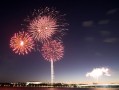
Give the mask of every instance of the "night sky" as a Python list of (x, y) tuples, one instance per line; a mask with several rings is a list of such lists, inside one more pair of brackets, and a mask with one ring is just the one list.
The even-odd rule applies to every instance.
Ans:
[(68, 27), (67, 25), (68, 31), (66, 31), (66, 35), (62, 38), (65, 49), (64, 56), (61, 60), (54, 63), (55, 75), (55, 82), (84, 83), (91, 83), (96, 81), (94, 78), (86, 77), (86, 73), (91, 71), (95, 68), (97, 68), (104, 67), (109, 68), (109, 72), (111, 75), (110, 77), (104, 76), (103, 76), (99, 78), (99, 82), (112, 83), (119, 83), (119, 4), (118, 0), (76, 0), (39, 0), (28, 0), (8, 1), (10, 2), (6, 1), (0, 3), (0, 59), (0, 82), (20, 82), (33, 81), (50, 82), (50, 62), (47, 61), (43, 59), (42, 55), (38, 51), (34, 51), (30, 53), (27, 55), (18, 55), (13, 52), (9, 45), (10, 41), (10, 39), (13, 35), (13, 34), (19, 32), (17, 31), (22, 31), (23, 26), (22, 28), (21, 24), (23, 24), (26, 17), (31, 15), (34, 9), (38, 10), (39, 9), (43, 7), (52, 7), (56, 8), (56, 10), (60, 11), (61, 14), (66, 14), (65, 18), (67, 23), (70, 25)]

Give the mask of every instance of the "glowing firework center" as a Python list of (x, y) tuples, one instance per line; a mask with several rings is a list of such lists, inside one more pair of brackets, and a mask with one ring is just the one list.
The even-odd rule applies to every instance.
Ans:
[(24, 43), (21, 39), (20, 44), (20, 46), (24, 46)]

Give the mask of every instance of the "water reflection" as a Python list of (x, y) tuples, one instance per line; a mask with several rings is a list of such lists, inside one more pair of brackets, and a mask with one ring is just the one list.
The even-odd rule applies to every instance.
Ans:
[(7, 87), (9, 88), (5, 87), (4, 88), (0, 88), (0, 90), (119, 90), (119, 88), (35, 88), (27, 87), (23, 88), (25, 87), (21, 88), (23, 87), (19, 88), (11, 88)]

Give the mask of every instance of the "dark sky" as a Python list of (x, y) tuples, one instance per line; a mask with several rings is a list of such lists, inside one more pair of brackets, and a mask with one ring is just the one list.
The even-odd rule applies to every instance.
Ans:
[(54, 66), (55, 68), (55, 82), (77, 82), (81, 83), (86, 82), (93, 82), (96, 80), (95, 79), (85, 77), (86, 73), (92, 71), (94, 67), (95, 68), (105, 67), (110, 69), (111, 76), (109, 77), (104, 76), (100, 77), (99, 81), (111, 83), (109, 82), (118, 82), (119, 84), (119, 77), (118, 79), (119, 73), (119, 18), (119, 4), (118, 0), (95, 0), (97, 1), (91, 0), (55, 0), (27, 0), (9, 1), (5, 1), (0, 3), (0, 39), (1, 43), (0, 54), (0, 81), (3, 82), (16, 82), (21, 81), (19, 82), (30, 81), (35, 81), (50, 82), (50, 62), (44, 60), (40, 53), (38, 51), (36, 52), (32, 52), (27, 55), (22, 56), (15, 54), (14, 53), (9, 46), (10, 39), (13, 35), (15, 33), (22, 30), (22, 26), (20, 25), (24, 23), (24, 19), (29, 15), (29, 17), (34, 9), (38, 10), (43, 7), (53, 7), (55, 8), (63, 14), (66, 14), (65, 18), (67, 22), (68, 24), (69, 22), (68, 30), (63, 38), (63, 42), (65, 47), (64, 58), (59, 61), (55, 62)]

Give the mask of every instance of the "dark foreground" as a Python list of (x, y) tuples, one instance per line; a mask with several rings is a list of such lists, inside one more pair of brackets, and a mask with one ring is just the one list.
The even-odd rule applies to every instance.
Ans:
[(0, 87), (0, 90), (119, 90), (119, 88), (46, 88), (32, 87)]

